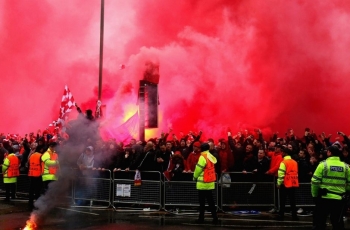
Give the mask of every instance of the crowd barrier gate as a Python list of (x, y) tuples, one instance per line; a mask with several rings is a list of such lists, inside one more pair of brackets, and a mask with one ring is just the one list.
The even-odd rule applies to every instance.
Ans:
[(221, 208), (228, 207), (251, 206), (264, 206), (275, 207), (275, 187), (274, 178), (270, 176), (251, 174), (253, 173), (227, 172), (231, 178), (231, 182), (229, 183), (222, 180), (223, 177), (221, 175), (219, 186), (220, 184), (221, 198)]
[(141, 185), (137, 186), (134, 185), (135, 179), (134, 181), (136, 171), (132, 170), (128, 171), (117, 171), (113, 173), (113, 205), (121, 204), (140, 205), (157, 206), (159, 210), (162, 208), (162, 201), (161, 197), (162, 191), (162, 181), (161, 174), (157, 171), (158, 172), (153, 171), (141, 172)]
[[(198, 191), (196, 188), (196, 181), (193, 181), (193, 173), (184, 173), (182, 176), (181, 181), (164, 181), (164, 209), (172, 208), (177, 207), (199, 207)], [(218, 184), (216, 180), (215, 185), (215, 189), (213, 190), (214, 200), (215, 205), (218, 210)]]
[(91, 170), (87, 171), (88, 175), (81, 174), (80, 170), (73, 169), (79, 176), (74, 179), (73, 186), (73, 198), (74, 204), (79, 205), (84, 205), (84, 206), (90, 202), (90, 206), (92, 206), (94, 202), (102, 203), (106, 203), (108, 208), (111, 205), (112, 179), (110, 170), (97, 171)]

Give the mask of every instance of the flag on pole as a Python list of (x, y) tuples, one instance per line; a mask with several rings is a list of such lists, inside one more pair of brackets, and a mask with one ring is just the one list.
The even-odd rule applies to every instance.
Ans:
[(118, 124), (113, 122), (113, 121), (109, 123), (102, 129), (102, 132), (105, 137), (112, 137), (116, 139), (118, 141), (125, 143), (129, 143), (132, 138), (137, 138), (139, 134), (138, 135), (139, 129), (139, 120), (138, 111), (136, 111), (134, 115), (130, 117), (127, 121), (122, 124)]
[(65, 123), (67, 121), (69, 114), (72, 110), (75, 105), (75, 101), (74, 98), (67, 85), (66, 84), (63, 94), (60, 109), (59, 114), (59, 118), (51, 124), (49, 125), (52, 126), (57, 126), (64, 129)]

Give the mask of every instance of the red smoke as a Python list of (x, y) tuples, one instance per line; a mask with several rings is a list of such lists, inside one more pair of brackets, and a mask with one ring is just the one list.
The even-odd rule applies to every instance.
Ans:
[[(109, 124), (125, 121), (126, 114), (130, 114), (129, 107), (137, 102), (137, 81), (141, 79), (145, 61), (156, 60), (160, 65), (160, 80), (159, 89), (161, 121), (159, 131), (166, 131), (170, 126), (176, 132), (202, 129), (206, 135), (216, 138), (223, 136), (228, 126), (235, 130), (258, 127), (263, 129), (283, 132), (291, 127), (300, 135), (306, 126), (318, 132), (350, 131), (346, 126), (349, 122), (349, 109), (347, 105), (349, 94), (349, 81), (350, 36), (345, 32), (350, 30), (350, 1), (257, 1), (253, 0), (231, 1), (167, 1), (153, 0), (113, 1), (105, 0), (105, 25), (103, 87), (102, 100), (107, 106), (106, 116)], [(35, 0), (1, 1), (0, 6), (1, 49), (0, 56), (2, 113), (0, 121), (0, 132), (13, 132), (24, 133), (44, 128), (57, 118), (62, 91), (66, 83), (76, 100), (84, 109), (95, 108), (98, 85), (100, 2), (95, 0), (49, 1)], [(126, 65), (121, 69), (120, 64)]]

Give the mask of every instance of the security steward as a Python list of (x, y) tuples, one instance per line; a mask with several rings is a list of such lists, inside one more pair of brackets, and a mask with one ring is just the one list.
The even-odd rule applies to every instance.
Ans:
[(57, 180), (58, 178), (58, 173), (59, 165), (58, 156), (55, 150), (57, 143), (55, 142), (51, 142), (47, 151), (41, 156), (42, 166), (42, 179), (44, 187), (44, 192), (46, 192), (48, 188), (49, 183), (50, 183)]
[(295, 198), (296, 188), (299, 187), (298, 174), (298, 165), (296, 161), (292, 159), (290, 155), (291, 155), (292, 151), (286, 147), (282, 149), (282, 153), (283, 159), (278, 170), (277, 187), (279, 189), (280, 199), (280, 207), (279, 214), (277, 220), (283, 221), (284, 219), (285, 208), (286, 200), (287, 196), (288, 196), (290, 203), (292, 214), (292, 220), (294, 221), (298, 220), (296, 206)]
[(17, 177), (20, 175), (19, 170), (20, 162), (18, 158), (13, 152), (13, 149), (5, 158), (2, 166), (3, 180), (5, 187), (6, 192), (6, 196), (5, 201), (10, 201), (10, 195), (12, 200), (16, 198), (16, 189)]
[(213, 166), (217, 163), (217, 159), (209, 152), (210, 147), (208, 143), (204, 143), (200, 145), (201, 152), (201, 156), (200, 156), (193, 175), (193, 180), (197, 182), (196, 185), (198, 192), (200, 206), (199, 211), (199, 217), (196, 223), (200, 224), (204, 223), (205, 200), (207, 200), (211, 214), (213, 219), (212, 224), (218, 224), (218, 219), (217, 215), (212, 191), (215, 189), (215, 183), (216, 179), (215, 166)]
[(315, 206), (313, 224), (313, 229), (320, 230), (326, 229), (326, 221), (329, 214), (331, 223), (334, 229), (340, 230), (344, 229), (344, 226), (342, 214), (343, 209), (346, 205), (347, 201), (347, 194), (350, 190), (349, 183), (350, 179), (349, 166), (345, 163), (340, 161), (340, 156), (341, 152), (337, 146), (334, 145), (328, 148), (327, 153), (328, 158), (320, 163), (316, 169), (311, 180), (311, 192), (315, 202)]
[(28, 163), (29, 167), (28, 176), (30, 181), (29, 192), (29, 209), (33, 210), (34, 206), (34, 199), (36, 200), (40, 197), (42, 186), (42, 164), (41, 160), (42, 154), (38, 152), (33, 152), (28, 158)]

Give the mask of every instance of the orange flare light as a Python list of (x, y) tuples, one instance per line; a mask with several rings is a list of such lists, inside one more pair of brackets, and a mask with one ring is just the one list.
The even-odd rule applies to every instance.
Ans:
[(37, 227), (36, 223), (30, 220), (29, 219), (26, 223), (26, 227), (22, 230), (35, 230)]

